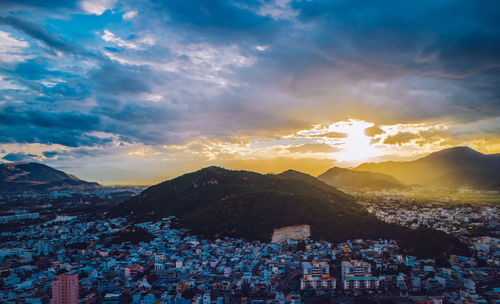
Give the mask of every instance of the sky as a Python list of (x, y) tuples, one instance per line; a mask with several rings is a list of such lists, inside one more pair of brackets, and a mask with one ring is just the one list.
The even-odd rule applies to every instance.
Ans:
[(443, 148), (466, 145), (484, 153), (500, 153), (500, 2), (487, 0), (467, 1), (439, 0), (426, 1), (270, 0), (227, 1), (209, 0), (130, 1), (98, 0), (67, 1), (1, 0), (0, 5), (0, 162), (36, 161), (67, 171), (81, 178), (106, 184), (151, 184), (211, 165), (275, 174), (290, 168), (317, 175), (334, 166), (353, 167), (365, 162), (414, 159)]

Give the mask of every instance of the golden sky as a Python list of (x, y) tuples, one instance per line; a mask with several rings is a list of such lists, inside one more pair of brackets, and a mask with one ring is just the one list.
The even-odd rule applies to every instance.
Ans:
[[(211, 165), (216, 165), (231, 169), (251, 170), (263, 173), (279, 173), (290, 168), (317, 176), (333, 166), (354, 167), (364, 162), (376, 162), (390, 160), (411, 160), (424, 156), (429, 153), (453, 146), (466, 145), (484, 153), (500, 153), (500, 137), (489, 134), (478, 136), (478, 123), (457, 125), (423, 123), (380, 125), (358, 119), (352, 118), (347, 120), (324, 124), (316, 124), (308, 128), (271, 137), (255, 136), (241, 136), (226, 140), (200, 138), (177, 145), (166, 145), (154, 147), (142, 144), (130, 144), (118, 141), (104, 154), (100, 148), (91, 149), (71, 148), (60, 146), (35, 144), (23, 145), (5, 145), (6, 149), (21, 151), (27, 155), (32, 155), (33, 160), (44, 162), (48, 160), (57, 163), (58, 159), (64, 164), (66, 155), (79, 155), (82, 166), (71, 157), (73, 165), (59, 167), (82, 178), (112, 184), (151, 184)], [(59, 153), (55, 156), (42, 154), (49, 148)]]

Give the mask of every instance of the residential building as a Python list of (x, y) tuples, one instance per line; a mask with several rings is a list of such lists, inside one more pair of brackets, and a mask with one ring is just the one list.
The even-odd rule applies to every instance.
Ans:
[(52, 296), (50, 304), (78, 304), (78, 296), (79, 288), (78, 279), (78, 275), (74, 274), (60, 274), (56, 280), (52, 284)]
[(380, 281), (378, 277), (373, 277), (371, 271), (371, 266), (369, 263), (360, 261), (352, 260), (354, 261), (342, 261), (341, 267), (343, 286), (345, 290), (352, 289), (375, 289), (379, 287)]
[(303, 276), (300, 281), (300, 285), (302, 290), (307, 289), (336, 289), (336, 279), (330, 276), (329, 265), (327, 262), (324, 261), (320, 262), (314, 261), (312, 262), (303, 262), (302, 265)]

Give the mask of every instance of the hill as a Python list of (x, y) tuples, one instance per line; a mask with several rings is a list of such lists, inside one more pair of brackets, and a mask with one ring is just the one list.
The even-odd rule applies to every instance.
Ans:
[(318, 179), (323, 181), (331, 186), (349, 190), (359, 191), (368, 190), (375, 190), (395, 188), (404, 188), (405, 186), (392, 176), (386, 174), (361, 171), (357, 171), (336, 167), (335, 167), (330, 169), (318, 176)]
[(99, 187), (99, 184), (91, 182), (83, 181), (72, 175), (45, 165), (39, 163), (27, 162), (19, 162), (15, 163), (6, 163), (0, 164), (0, 192), (39, 191), (47, 191), (73, 188), (86, 189)]
[(348, 195), (311, 176), (295, 171), (289, 171), (276, 175), (264, 175), (247, 171), (233, 171), (215, 167), (209, 167), (150, 187), (140, 194), (121, 204), (112, 211), (113, 216), (133, 215), (139, 220), (153, 220), (172, 215), (177, 217), (181, 226), (189, 229), (196, 234), (211, 238), (227, 236), (234, 237), (241, 237), (251, 240), (270, 241), (274, 228), (305, 224), (310, 225), (312, 237), (317, 240), (342, 241), (348, 239), (362, 238), (367, 239), (392, 238), (399, 240), (402, 247), (410, 253), (422, 256), (434, 256), (446, 252), (467, 253), (467, 248), (456, 239), (442, 232), (432, 231), (413, 231), (404, 227), (383, 222), (367, 212)]
[(290, 169), (279, 174), (275, 175), (275, 177), (285, 179), (291, 179), (301, 181), (305, 183), (337, 196), (340, 198), (352, 201), (354, 199), (353, 197), (322, 181), (317, 178), (305, 173)]
[(431, 185), (446, 187), (458, 187), (469, 186), (473, 188), (484, 189), (500, 189), (500, 154), (484, 154), (467, 147), (454, 147), (429, 154), (428, 156), (413, 161), (403, 162), (398, 162), (364, 163), (353, 170), (358, 171), (364, 171), (387, 174), (392, 176), (406, 184)]

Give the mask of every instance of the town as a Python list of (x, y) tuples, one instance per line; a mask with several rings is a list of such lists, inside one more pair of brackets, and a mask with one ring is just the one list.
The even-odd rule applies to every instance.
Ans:
[[(337, 244), (315, 241), (309, 238), (278, 240), (269, 243), (229, 238), (209, 240), (191, 234), (188, 230), (176, 227), (174, 216), (155, 222), (136, 222), (128, 217), (108, 218), (103, 216), (83, 214), (78, 216), (61, 216), (49, 221), (7, 230), (1, 233), (0, 264), (0, 303), (194, 303), (198, 304), (261, 303), (295, 304), (302, 303), (447, 303), (498, 303), (500, 296), (499, 272), (500, 268), (500, 241), (497, 237), (487, 236), (467, 238), (474, 255), (469, 257), (452, 255), (446, 260), (426, 259), (404, 254), (394, 240), (351, 240)], [(447, 218), (446, 223), (454, 223), (455, 218), (462, 217), (462, 223), (475, 223), (480, 219), (488, 226), (498, 219), (498, 209), (486, 208), (475, 214), (465, 207), (450, 211), (442, 209), (419, 210), (399, 208), (395, 213), (389, 207), (376, 209), (372, 204), (369, 209), (385, 220), (407, 225), (424, 225), (454, 233), (463, 231), (443, 224), (436, 218)]]
[(500, 210), (492, 204), (472, 205), (450, 205), (446, 206), (429, 203), (430, 204), (422, 204), (409, 200), (395, 199), (391, 197), (387, 197), (383, 199), (373, 199), (367, 202), (363, 202), (368, 212), (375, 214), (380, 219), (389, 223), (395, 223), (415, 229), (420, 227), (436, 229), (454, 235), (468, 243), (474, 243), (473, 237), (484, 236), (494, 236), (498, 237), (500, 234), (500, 225), (498, 221), (500, 217)]

